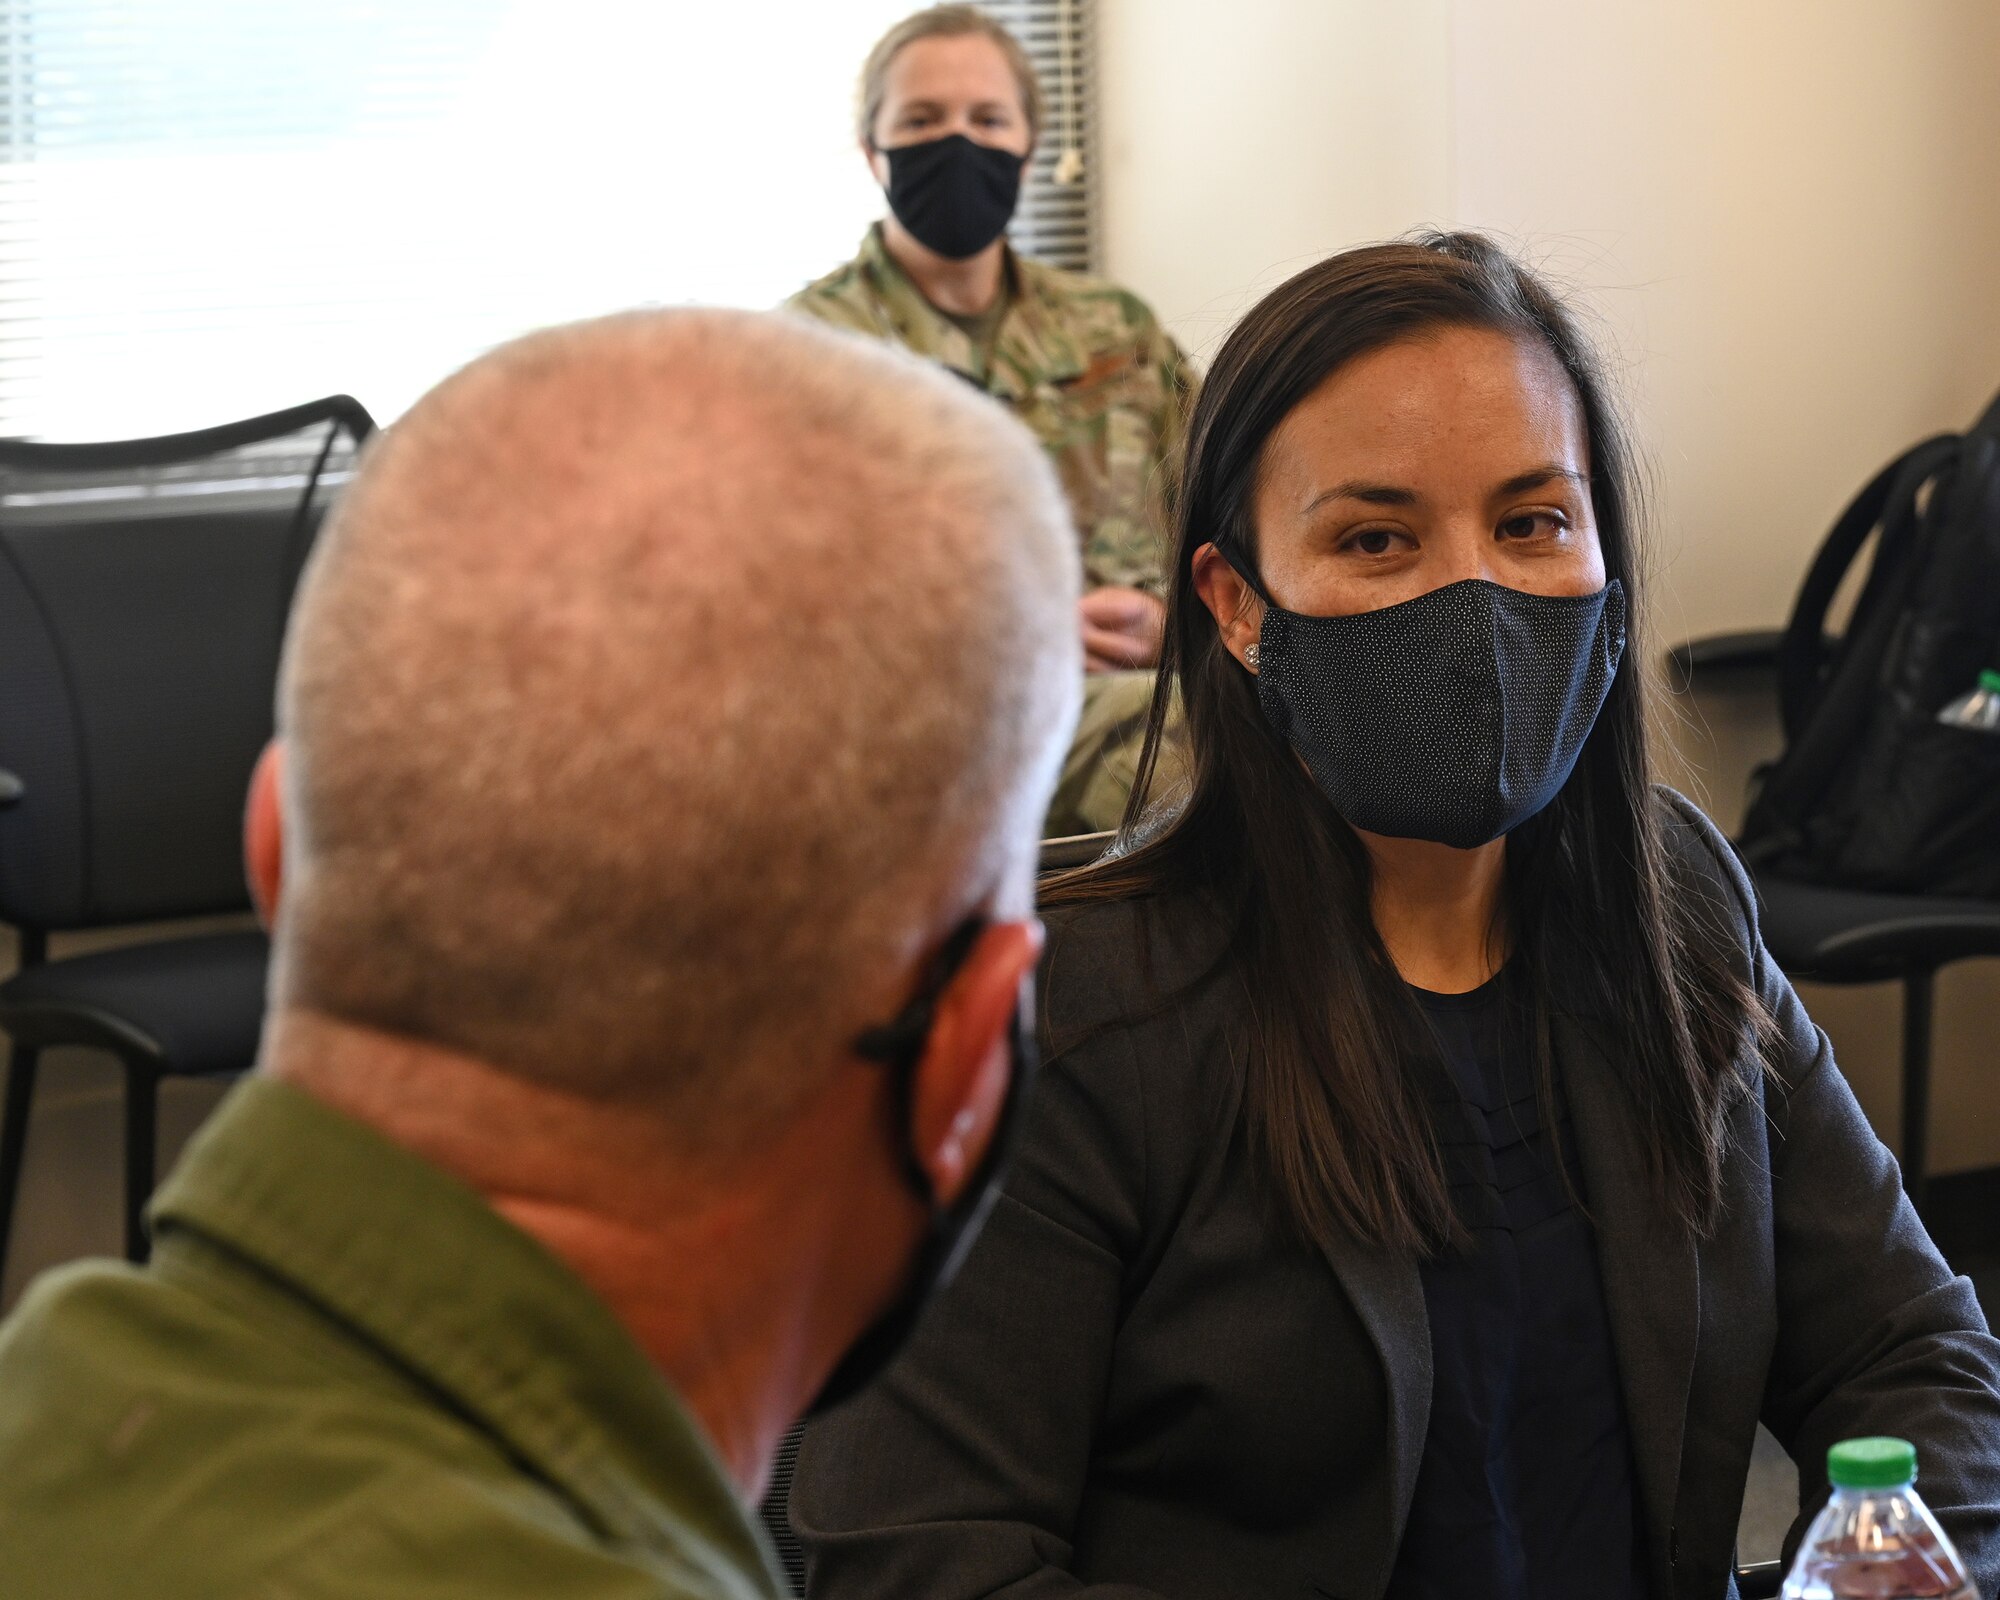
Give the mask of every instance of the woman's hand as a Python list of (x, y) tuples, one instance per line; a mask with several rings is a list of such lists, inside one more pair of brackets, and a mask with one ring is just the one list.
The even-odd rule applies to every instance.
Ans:
[(1079, 602), (1079, 617), (1087, 673), (1100, 673), (1148, 668), (1158, 663), (1165, 618), (1164, 602), (1140, 589), (1122, 586), (1105, 586), (1085, 594)]

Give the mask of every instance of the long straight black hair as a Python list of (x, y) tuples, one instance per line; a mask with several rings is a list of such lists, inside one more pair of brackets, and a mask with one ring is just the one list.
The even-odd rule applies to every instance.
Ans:
[[(1720, 1190), (1724, 1101), (1745, 1036), (1765, 1026), (1756, 997), (1733, 967), (1713, 897), (1678, 881), (1649, 776), (1641, 571), (1635, 554), (1632, 464), (1593, 351), (1562, 303), (1531, 273), (1482, 236), (1455, 232), (1347, 251), (1302, 272), (1268, 295), (1231, 333), (1204, 382), (1194, 411), (1177, 499), (1174, 563), (1160, 674), (1120, 854), (1048, 885), (1044, 904), (1074, 904), (1146, 894), (1196, 895), (1223, 916), (1230, 933), (1217, 958), (1249, 1000), (1244, 1101), (1253, 1154), (1276, 1207), (1304, 1240), (1325, 1245), (1338, 1235), (1428, 1253), (1461, 1238), (1424, 1104), (1403, 1066), (1411, 1004), (1371, 920), (1369, 855), (1260, 712), (1253, 679), (1228, 652), (1192, 581), (1194, 552), (1219, 538), (1255, 554), (1252, 502), (1266, 441), (1291, 411), (1346, 362), (1389, 344), (1449, 326), (1493, 329), (1549, 349), (1573, 382), (1587, 431), (1592, 501), (1607, 575), (1625, 586), (1630, 646), (1572, 775), (1551, 806), (1508, 836), (1505, 897), (1510, 973), (1539, 1063), (1544, 1101), (1554, 1093), (1552, 1017), (1572, 1011), (1607, 1033), (1645, 1136), (1650, 1182), (1666, 1220), (1694, 1236), (1712, 1228)], [(1169, 707), (1176, 692), (1184, 704), (1192, 786), (1176, 812), (1148, 806)]]

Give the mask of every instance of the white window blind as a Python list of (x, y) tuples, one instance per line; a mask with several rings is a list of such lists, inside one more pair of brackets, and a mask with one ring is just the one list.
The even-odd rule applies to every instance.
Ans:
[(980, 8), (1007, 27), (1027, 48), (1044, 94), (1045, 123), (1009, 239), (1020, 252), (1073, 270), (1090, 272), (1096, 264), (1096, 213), (1094, 5), (1088, 0), (982, 0)]
[[(852, 141), (853, 78), (869, 46), (912, 0), (761, 0), (754, 5), (568, 0), (0, 0), (0, 436), (124, 438), (206, 425), (345, 390), (385, 421), (477, 351), (530, 327), (642, 303), (771, 304), (850, 255), (882, 202)], [(1053, 109), (1081, 96), (1087, 0), (1022, 0), (988, 7), (1020, 30), (1041, 63)], [(1049, 185), (1062, 141), (1046, 138), (1018, 224), (1022, 245), (1072, 265), (1089, 260), (1088, 184)]]

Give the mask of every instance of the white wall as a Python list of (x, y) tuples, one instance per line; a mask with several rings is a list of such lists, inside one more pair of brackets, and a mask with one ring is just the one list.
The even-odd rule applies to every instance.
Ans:
[[(2000, 5), (1991, 0), (1232, 0), (1099, 0), (1106, 270), (1150, 299), (1190, 349), (1211, 353), (1238, 313), (1287, 273), (1332, 250), (1437, 222), (1490, 229), (1558, 276), (1599, 320), (1653, 471), (1657, 640), (1779, 622), (1813, 548), (1847, 498), (1887, 456), (1932, 430), (1963, 426), (2000, 383)], [(2000, 1161), (2000, 1076), (1991, 1071), (1991, 1019), (2000, 1012), (2000, 963), (1954, 968), (1941, 987), (1933, 1158), (1941, 1170)], [(1750, 758), (1775, 748), (1776, 734), (1754, 705), (1737, 696), (1684, 707), (1677, 774), (1733, 824)], [(1808, 995), (1878, 1126), (1895, 1135), (1896, 991), (1880, 988)]]
[(1260, 293), (1330, 251), (1446, 216), (1450, 203), (1446, 0), (1098, 0), (1104, 259), (1111, 274), (1146, 296), (1190, 350), (1207, 354)]

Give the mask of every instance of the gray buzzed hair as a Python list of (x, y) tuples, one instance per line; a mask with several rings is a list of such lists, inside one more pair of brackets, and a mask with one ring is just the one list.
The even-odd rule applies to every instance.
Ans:
[(962, 382), (896, 350), (777, 313), (677, 310), (634, 313), (547, 331), (500, 348), (446, 381), (376, 441), (316, 549), (291, 622), (279, 692), (288, 841), (272, 1002), (444, 1046), (553, 1087), (665, 1109), (698, 1146), (800, 1103), (854, 1032), (896, 1010), (916, 960), (984, 899), (1006, 916), (1029, 910), (1034, 840), (1079, 703), (1078, 553), (1057, 479), (1029, 433)]

